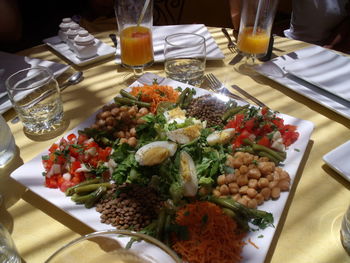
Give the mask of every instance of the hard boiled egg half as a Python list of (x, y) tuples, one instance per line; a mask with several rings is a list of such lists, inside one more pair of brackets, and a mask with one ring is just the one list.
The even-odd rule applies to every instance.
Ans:
[(194, 162), (192, 158), (187, 152), (183, 151), (180, 154), (180, 167), (179, 171), (183, 186), (183, 195), (187, 197), (194, 196), (195, 196), (198, 190), (198, 180), (195, 166)]
[(151, 166), (159, 164), (166, 160), (169, 157), (173, 156), (175, 153), (177, 149), (177, 144), (173, 142), (163, 141), (156, 141), (151, 143), (150, 143), (143, 146), (135, 153), (135, 159), (140, 165), (145, 166)]

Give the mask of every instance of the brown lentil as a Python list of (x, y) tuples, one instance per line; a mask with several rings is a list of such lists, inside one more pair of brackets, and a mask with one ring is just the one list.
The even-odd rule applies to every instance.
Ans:
[[(105, 197), (98, 202), (96, 206), (96, 211), (100, 212), (101, 214), (100, 218), (102, 223), (111, 224), (119, 229), (128, 229), (130, 228), (136, 231), (139, 231), (150, 223), (156, 217), (161, 206), (161, 200), (159, 199), (157, 194), (152, 188), (139, 186), (134, 184), (125, 184), (118, 186), (114, 185), (107, 193)], [(122, 191), (117, 198), (116, 196), (116, 191)]]

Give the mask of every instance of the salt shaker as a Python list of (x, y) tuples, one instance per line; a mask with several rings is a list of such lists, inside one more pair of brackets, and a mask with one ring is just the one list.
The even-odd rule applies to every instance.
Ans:
[(78, 58), (85, 59), (90, 58), (96, 55), (98, 47), (94, 37), (89, 32), (85, 30), (80, 30), (77, 35), (74, 39), (74, 50)]
[(75, 23), (76, 24), (71, 25), (66, 34), (67, 34), (67, 44), (70, 49), (74, 51), (74, 38), (77, 36), (80, 29), (80, 27), (79, 25)]
[(70, 18), (63, 18), (61, 24), (59, 25), (60, 31), (59, 29), (58, 35), (64, 43), (65, 41), (66, 43), (68, 36), (67, 38), (67, 33), (71, 25), (77, 24)]

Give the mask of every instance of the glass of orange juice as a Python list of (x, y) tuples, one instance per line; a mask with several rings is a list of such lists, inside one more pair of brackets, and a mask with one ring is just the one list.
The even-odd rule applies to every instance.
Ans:
[(263, 57), (267, 53), (270, 39), (272, 26), (277, 6), (278, 0), (245, 0), (240, 2), (242, 3), (240, 26), (237, 43), (237, 48), (240, 54), (246, 58), (245, 62), (244, 67), (250, 67), (255, 64), (256, 58)]
[[(141, 76), (145, 67), (152, 65), (154, 61), (154, 57), (152, 36), (153, 14), (153, 0), (117, 0), (114, 7), (117, 20), (119, 37), (120, 39), (121, 62), (124, 67), (133, 69), (134, 75), (136, 77)], [(144, 11), (143, 15), (140, 14)]]

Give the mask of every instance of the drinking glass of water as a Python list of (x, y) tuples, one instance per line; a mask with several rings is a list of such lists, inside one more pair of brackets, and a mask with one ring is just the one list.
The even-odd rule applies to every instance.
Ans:
[(6, 86), (9, 97), (19, 117), (23, 124), (26, 133), (36, 135), (44, 134), (57, 129), (61, 125), (63, 118), (63, 105), (58, 84), (54, 77), (54, 76), (50, 69), (40, 66), (36, 67), (20, 70), (9, 77), (6, 81)]
[(0, 262), (7, 263), (21, 263), (21, 259), (18, 253), (10, 234), (4, 226), (0, 223)]
[(350, 205), (343, 217), (341, 227), (340, 234), (341, 232), (341, 240), (344, 247), (349, 254), (350, 252)]
[(13, 136), (9, 127), (4, 118), (0, 114), (0, 168), (4, 167), (5, 165), (11, 161), (15, 153), (15, 142)]
[(190, 33), (179, 33), (177, 34), (170, 35), (165, 38), (164, 57), (165, 55), (165, 72), (167, 77), (181, 82), (196, 86), (200, 86), (202, 82), (204, 74), (206, 62), (206, 47), (205, 38), (201, 35)]

